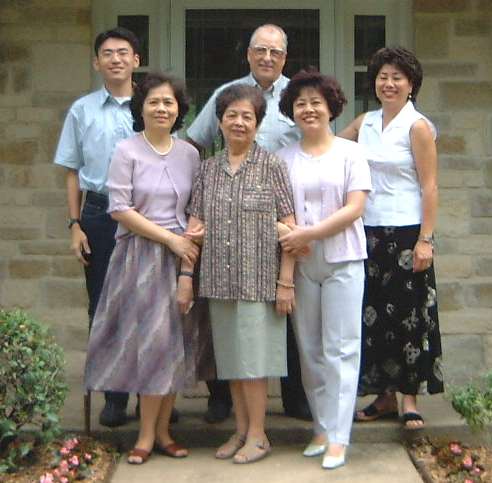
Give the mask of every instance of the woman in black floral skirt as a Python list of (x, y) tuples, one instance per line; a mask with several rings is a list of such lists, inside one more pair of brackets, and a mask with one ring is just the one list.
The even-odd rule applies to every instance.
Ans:
[(363, 311), (363, 355), (359, 388), (360, 395), (377, 394), (374, 402), (355, 414), (356, 421), (370, 421), (383, 417), (398, 417), (396, 392), (402, 393), (402, 418), (406, 429), (418, 429), (424, 427), (424, 421), (417, 409), (417, 394), (431, 394), (443, 392), (441, 345), (438, 320), (435, 277), (433, 263), (433, 235), (437, 210), (437, 159), (434, 125), (414, 108), (414, 103), (422, 82), (422, 70), (419, 62), (412, 53), (402, 48), (383, 48), (375, 53), (368, 67), (369, 84), (382, 108), (359, 116), (340, 135), (364, 144), (371, 171), (373, 191), (369, 196), (364, 217), (368, 247), (368, 258), (366, 268), (366, 287)]

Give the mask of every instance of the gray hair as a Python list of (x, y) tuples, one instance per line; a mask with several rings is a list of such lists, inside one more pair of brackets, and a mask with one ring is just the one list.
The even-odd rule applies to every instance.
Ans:
[(285, 51), (287, 51), (288, 40), (287, 35), (284, 30), (280, 27), (274, 24), (263, 24), (255, 29), (251, 36), (249, 45), (250, 47), (254, 45), (255, 45), (254, 40), (259, 31), (263, 29), (274, 30), (280, 33), (282, 37), (282, 43), (283, 41)]

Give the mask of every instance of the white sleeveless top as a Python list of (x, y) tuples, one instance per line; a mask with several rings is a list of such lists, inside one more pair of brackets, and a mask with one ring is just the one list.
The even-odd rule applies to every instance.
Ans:
[(403, 226), (420, 224), (422, 219), (421, 194), (421, 189), (411, 149), (410, 129), (419, 118), (427, 121), (435, 139), (436, 133), (434, 125), (424, 116), (415, 109), (412, 102), (408, 101), (394, 119), (382, 131), (382, 109), (368, 112), (365, 116), (359, 131), (358, 142), (363, 146), (370, 168), (373, 191), (369, 193), (363, 218), (365, 226)]

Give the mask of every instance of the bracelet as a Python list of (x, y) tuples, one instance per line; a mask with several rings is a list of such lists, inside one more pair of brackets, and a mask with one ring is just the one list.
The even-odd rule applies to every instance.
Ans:
[(180, 271), (179, 274), (179, 276), (187, 276), (193, 278), (194, 276), (193, 272), (189, 271)]
[(290, 283), (284, 282), (279, 279), (276, 283), (277, 285), (286, 288), (295, 288), (295, 284), (294, 283)]
[(433, 248), (434, 244), (434, 238), (433, 234), (428, 236), (422, 235), (421, 234), (418, 238), (418, 242), (419, 241), (430, 244)]

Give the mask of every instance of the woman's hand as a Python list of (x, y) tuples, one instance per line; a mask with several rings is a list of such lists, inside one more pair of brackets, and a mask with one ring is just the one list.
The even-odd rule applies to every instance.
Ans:
[(413, 272), (419, 272), (423, 271), (427, 269), (431, 266), (433, 258), (433, 248), (431, 244), (427, 242), (419, 240), (416, 244), (413, 251)]
[(309, 235), (309, 228), (302, 227), (295, 225), (289, 225), (292, 231), (279, 239), (283, 250), (284, 250), (288, 253), (298, 254), (302, 254), (303, 250), (306, 250), (307, 245), (310, 243), (311, 239)]
[(197, 226), (191, 229), (192, 230), (187, 229), (184, 234), (184, 238), (185, 237), (190, 240), (196, 244), (201, 246), (203, 244), (203, 240), (205, 232), (205, 228), (203, 224), (201, 226)]
[(186, 263), (194, 265), (198, 257), (199, 253), (199, 247), (194, 243), (183, 236), (173, 234), (168, 243), (168, 246), (172, 252), (180, 258)]
[(276, 310), (279, 315), (285, 315), (290, 314), (294, 311), (295, 307), (295, 293), (294, 288), (289, 288), (277, 285), (276, 296)]
[(178, 280), (177, 291), (177, 300), (180, 312), (183, 314), (187, 314), (191, 309), (193, 305), (193, 279), (188, 276), (179, 276)]

